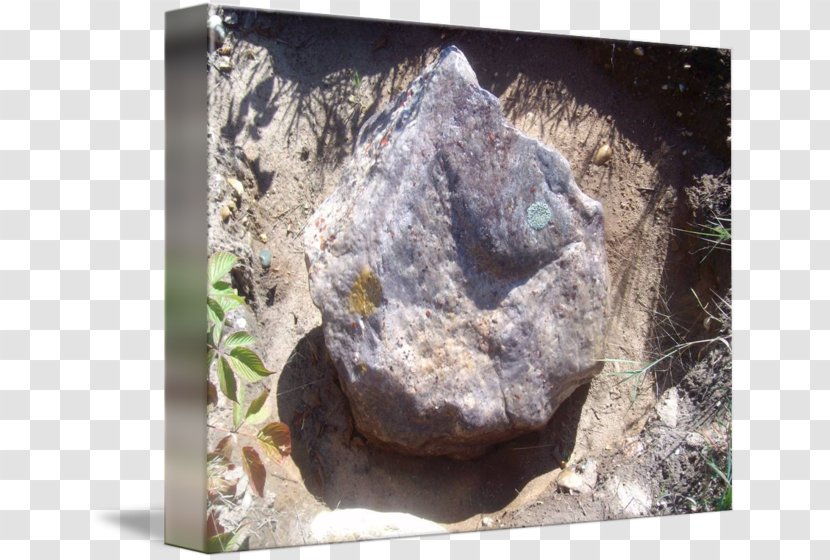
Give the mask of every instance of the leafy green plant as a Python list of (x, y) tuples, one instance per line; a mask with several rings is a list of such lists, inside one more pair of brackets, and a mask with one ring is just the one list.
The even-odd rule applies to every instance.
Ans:
[(705, 255), (702, 257), (701, 262), (705, 261), (708, 256), (715, 250), (729, 250), (731, 247), (731, 219), (717, 216), (703, 224), (691, 224), (692, 229), (671, 228), (675, 231), (690, 234), (695, 237), (704, 242), (704, 246), (694, 252), (706, 251)]
[[(256, 339), (246, 331), (226, 332), (228, 314), (245, 303), (225, 278), (239, 261), (235, 255), (223, 251), (210, 256), (208, 263), (207, 334), (207, 370), (215, 363), (220, 389), (233, 403), (233, 428), (207, 457), (208, 493), (207, 539), (206, 546), (207, 552), (224, 552), (238, 549), (241, 544), (240, 533), (241, 526), (227, 530), (219, 521), (216, 507), (220, 505), (230, 506), (237, 492), (236, 481), (226, 479), (226, 474), (235, 470), (237, 464), (241, 464), (251, 487), (257, 495), (264, 498), (268, 462), (278, 464), (291, 453), (291, 438), (289, 426), (281, 422), (270, 422), (258, 430), (240, 431), (244, 422), (251, 426), (265, 423), (271, 415), (269, 403), (270, 388), (264, 388), (245, 408), (245, 383), (261, 381), (274, 373), (266, 368), (260, 356), (252, 349)], [(257, 448), (264, 454), (266, 461), (262, 460)]]
[(708, 459), (707, 464), (712, 470), (725, 484), (725, 490), (716, 504), (716, 510), (719, 511), (730, 510), (732, 503), (732, 485), (731, 452), (727, 456), (726, 472), (720, 469), (713, 459)]
[(258, 354), (249, 347), (255, 343), (254, 336), (242, 331), (225, 334), (226, 317), (230, 312), (244, 304), (244, 300), (224, 278), (233, 268), (238, 260), (235, 255), (221, 251), (211, 256), (208, 265), (208, 281), (207, 316), (208, 320), (207, 337), (207, 354), (208, 368), (216, 362), (220, 390), (231, 400), (239, 405), (245, 387), (237, 383), (237, 377), (246, 382), (255, 382), (274, 373), (266, 368)]

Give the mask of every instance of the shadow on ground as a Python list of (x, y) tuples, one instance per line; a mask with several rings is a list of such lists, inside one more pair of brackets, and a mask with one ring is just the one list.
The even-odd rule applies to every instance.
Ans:
[(460, 461), (444, 458), (423, 458), (406, 456), (370, 445), (353, 427), (347, 401), (338, 384), (336, 371), (325, 350), (322, 328), (318, 326), (300, 340), (279, 378), (277, 399), (280, 419), (291, 427), (293, 446), (292, 458), (299, 468), (306, 488), (331, 508), (367, 508), (380, 511), (402, 511), (441, 523), (458, 522), (477, 514), (496, 511), (508, 505), (531, 480), (554, 469), (561, 458), (569, 455), (576, 439), (576, 430), (583, 405), (588, 394), (588, 385), (579, 388), (559, 409), (549, 424), (541, 431), (501, 444), (479, 459)]
[(101, 519), (113, 526), (119, 526), (121, 533), (121, 539), (146, 540), (163, 540), (164, 514), (163, 510), (123, 510), (119, 511), (106, 511), (101, 513)]

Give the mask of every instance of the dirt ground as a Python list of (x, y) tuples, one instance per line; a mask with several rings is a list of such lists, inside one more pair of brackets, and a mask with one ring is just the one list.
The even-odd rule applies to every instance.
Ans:
[[(728, 509), (731, 446), (730, 255), (689, 232), (717, 218), (730, 223), (729, 135), (729, 54), (717, 51), (337, 19), (239, 11), (226, 22), (226, 41), (209, 55), (210, 251), (230, 250), (242, 258), (233, 282), (251, 305), (244, 319), (272, 376), (260, 384), (271, 391), (272, 418), (290, 425), (294, 451), (281, 465), (268, 471), (265, 499), (246, 492), (220, 511), (225, 526), (245, 532), (245, 549), (309, 543), (308, 524), (319, 511), (348, 508), (404, 512), (462, 531)], [(565, 402), (544, 430), (501, 444), (479, 460), (463, 461), (407, 457), (372, 447), (353, 428), (348, 407), (325, 349), (319, 313), (310, 300), (301, 239), (307, 219), (337, 184), (342, 163), (352, 151), (360, 124), (391, 100), (447, 45), (457, 45), (469, 60), (482, 86), (499, 97), (506, 116), (516, 127), (566, 155), (581, 190), (604, 204), (611, 287), (604, 371)], [(233, 425), (230, 402), (221, 394), (209, 407), (209, 448), (226, 435)], [(649, 362), (670, 355), (643, 375), (620, 374), (633, 365), (619, 360)], [(561, 477), (576, 471), (591, 483), (579, 492), (569, 490)], [(596, 150), (607, 143), (614, 154), (605, 166), (591, 163)], [(269, 269), (259, 263), (263, 248), (274, 253)], [(226, 179), (235, 177), (244, 187), (240, 197)], [(235, 206), (227, 220), (220, 215), (224, 206)], [(259, 391), (249, 386), (248, 401)]]

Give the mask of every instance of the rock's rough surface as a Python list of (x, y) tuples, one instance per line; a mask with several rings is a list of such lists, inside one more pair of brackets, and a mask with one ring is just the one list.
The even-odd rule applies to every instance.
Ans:
[(450, 46), (391, 105), (365, 122), (340, 185), (312, 216), (304, 238), (312, 299), (322, 312), (325, 338), (359, 430), (371, 439), (412, 454), (475, 456), (489, 445), (544, 426), (562, 401), (596, 372), (605, 326), (607, 270), (601, 205), (579, 191), (564, 156), (517, 131), (504, 119), (496, 97), (479, 87), (474, 73), (460, 50)]

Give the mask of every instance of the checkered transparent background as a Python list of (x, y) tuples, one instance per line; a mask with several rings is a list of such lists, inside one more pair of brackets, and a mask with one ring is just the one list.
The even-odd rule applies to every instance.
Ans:
[[(0, 21), (0, 295), (3, 317), (0, 332), (0, 552), (8, 558), (190, 558), (198, 554), (163, 545), (163, 12), (195, 1), (4, 1)], [(443, 537), (247, 552), (245, 558), (468, 558), (619, 558), (808, 558), (830, 558), (830, 339), (830, 2), (819, 0), (554, 0), (464, 0), (436, 0), (241, 1), (241, 6), (376, 17), (733, 48), (734, 504), (734, 512), (453, 535)]]

